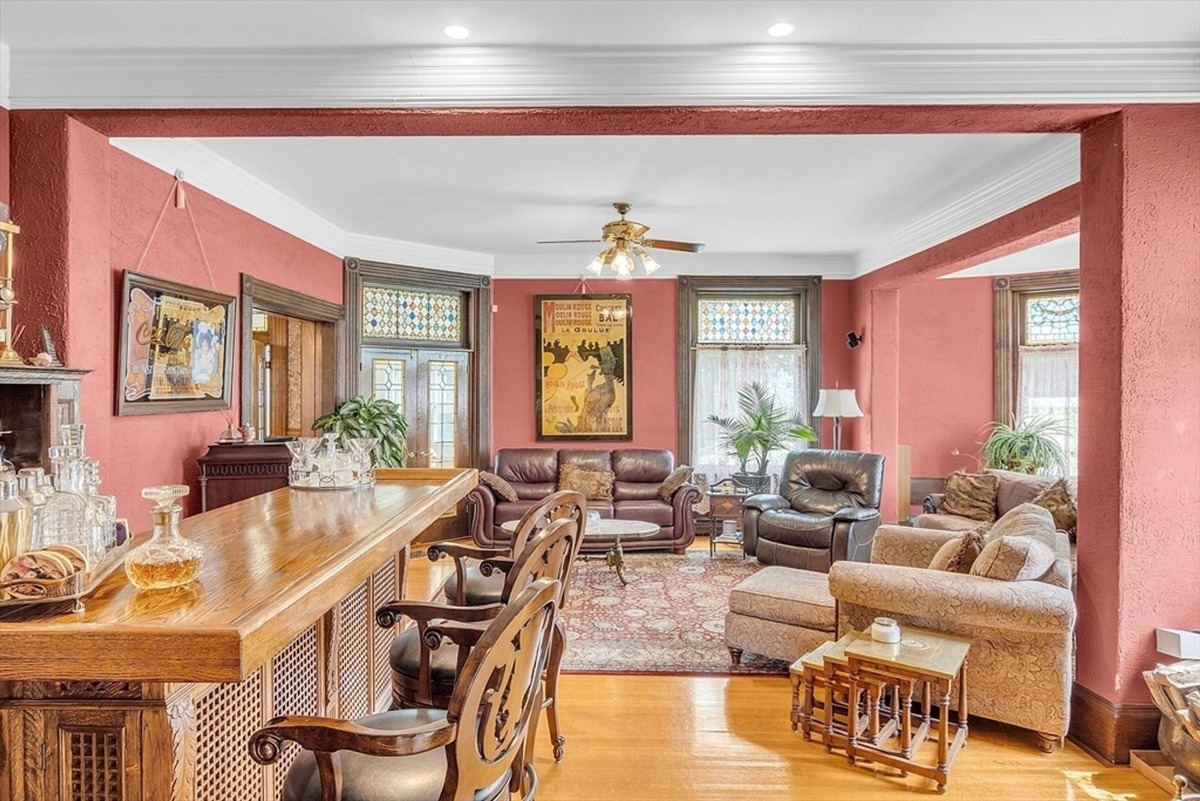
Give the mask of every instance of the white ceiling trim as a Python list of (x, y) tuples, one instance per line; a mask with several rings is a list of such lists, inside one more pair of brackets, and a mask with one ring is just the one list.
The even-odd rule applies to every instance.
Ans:
[(182, 169), (186, 182), (304, 241), (340, 257), (350, 256), (413, 266), (489, 275), (493, 272), (493, 260), (491, 255), (358, 234), (345, 231), (246, 171), (191, 139), (137, 139), (115, 138), (110, 141), (117, 148), (171, 174)]
[(10, 103), (11, 71), (11, 55), (9, 45), (0, 40), (0, 107), (7, 108), (11, 108)]
[(1080, 181), (1080, 143), (1078, 135), (1054, 143), (1042, 153), (1002, 171), (1001, 176), (980, 187), (974, 189), (908, 227), (859, 253), (854, 277), (861, 276), (957, 236)]
[(1049, 272), (1079, 269), (1079, 234), (1072, 235), (1002, 257), (940, 278), (945, 279), (967, 278)]
[[(743, 254), (706, 252), (698, 254), (665, 251), (654, 255), (662, 267), (650, 279), (674, 279), (682, 275), (744, 276), (781, 276), (814, 275), (829, 279), (853, 279), (855, 262), (853, 254), (769, 254), (755, 253)], [(495, 260), (495, 277), (509, 279), (538, 279), (572, 277), (594, 281), (599, 279), (583, 269), (591, 257), (577, 254), (551, 255), (496, 255)], [(647, 280), (639, 266), (633, 271), (636, 279)], [(614, 278), (610, 273), (601, 278)]]
[(322, 107), (723, 104), (829, 104), (1195, 102), (1200, 100), (1200, 44), (980, 44), (972, 46), (916, 44), (801, 45), (779, 43), (701, 47), (427, 46), (268, 50), (244, 48), (145, 49), (121, 52), (51, 48), (18, 49), (13, 55), (12, 108)]

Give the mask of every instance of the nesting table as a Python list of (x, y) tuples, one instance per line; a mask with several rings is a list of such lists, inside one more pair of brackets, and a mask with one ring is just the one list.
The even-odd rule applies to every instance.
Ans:
[[(860, 759), (890, 766), (936, 780), (938, 793), (944, 793), (953, 760), (965, 742), (968, 731), (967, 695), (965, 681), (969, 640), (913, 627), (903, 627), (901, 643), (887, 644), (874, 641), (868, 631), (850, 633), (835, 642), (825, 642), (796, 661), (790, 669), (793, 691), (792, 730), (799, 728), (806, 740), (819, 739), (830, 753), (834, 747), (844, 750), (850, 766)], [(917, 755), (926, 740), (935, 741), (935, 755), (932, 763)], [(949, 722), (953, 691), (958, 691), (957, 722)], [(938, 716), (931, 714), (934, 702), (938, 707)], [(919, 712), (913, 708), (916, 701), (920, 702)]]

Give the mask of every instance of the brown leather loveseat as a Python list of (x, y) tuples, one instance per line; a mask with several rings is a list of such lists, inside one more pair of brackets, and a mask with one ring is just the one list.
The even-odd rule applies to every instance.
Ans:
[[(612, 473), (611, 498), (587, 498), (587, 510), (597, 510), (602, 518), (628, 519), (652, 522), (661, 527), (654, 537), (621, 539), (624, 550), (655, 550), (670, 549), (681, 555), (695, 538), (691, 505), (700, 499), (700, 490), (694, 485), (685, 482), (669, 496), (670, 502), (660, 500), (660, 487), (675, 469), (673, 454), (667, 450), (630, 448), (610, 450), (590, 449), (502, 448), (496, 452), (493, 473), (512, 487), (517, 496), (517, 500), (505, 500), (492, 488), (482, 482), (467, 495), (469, 526), (474, 542), (482, 547), (501, 547), (509, 544), (509, 534), (501, 529), (502, 523), (518, 520), (528, 508), (558, 489), (563, 466)], [(583, 550), (594, 552), (607, 550), (612, 541), (588, 535), (583, 544)]]

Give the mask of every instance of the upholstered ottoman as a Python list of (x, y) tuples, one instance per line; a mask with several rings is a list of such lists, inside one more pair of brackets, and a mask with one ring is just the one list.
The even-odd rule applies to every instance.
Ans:
[(739, 663), (743, 651), (792, 662), (822, 642), (835, 639), (836, 618), (835, 601), (828, 592), (828, 574), (779, 566), (768, 566), (739, 583), (730, 593), (729, 608), (725, 622), (725, 641), (735, 665)]

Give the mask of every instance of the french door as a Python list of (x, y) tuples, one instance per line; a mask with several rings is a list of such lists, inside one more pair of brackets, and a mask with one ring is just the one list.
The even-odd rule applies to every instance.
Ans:
[(406, 467), (445, 468), (470, 466), (470, 425), (469, 404), (471, 395), (468, 351), (388, 347), (364, 347), (361, 351), (359, 386), (361, 394), (378, 396), (395, 402), (408, 422)]

